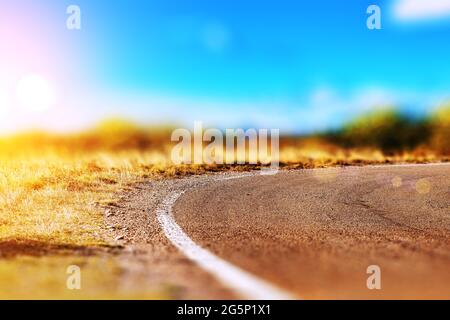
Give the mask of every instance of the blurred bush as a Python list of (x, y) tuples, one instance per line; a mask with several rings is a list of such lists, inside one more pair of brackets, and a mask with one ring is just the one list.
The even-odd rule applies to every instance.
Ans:
[(110, 118), (101, 122), (93, 129), (79, 136), (78, 142), (82, 144), (81, 148), (91, 150), (100, 149), (113, 150), (119, 150), (134, 149), (138, 150), (153, 149), (159, 149), (167, 144), (167, 141), (170, 141), (170, 134), (173, 129), (169, 126), (156, 126), (148, 127), (140, 126), (130, 121), (119, 118)]
[(170, 143), (170, 138), (173, 127), (168, 125), (154, 126), (140, 126), (130, 121), (119, 118), (111, 118), (103, 121), (98, 124), (93, 128), (79, 133), (55, 134), (37, 131), (32, 131), (13, 135), (0, 138), (0, 151), (1, 155), (24, 153), (38, 153), (46, 151), (53, 151), (69, 153), (76, 152), (136, 150), (141, 151), (145, 150), (164, 151)]
[(430, 148), (436, 152), (442, 155), (450, 155), (450, 103), (436, 110), (430, 117), (428, 121), (431, 128)]
[[(330, 156), (336, 155), (354, 150), (363, 150), (377, 152), (386, 155), (393, 155), (410, 154), (426, 156), (450, 156), (450, 103), (439, 108), (428, 116), (420, 118), (414, 118), (393, 108), (384, 108), (358, 117), (348, 123), (338, 130), (321, 134), (308, 136), (281, 136), (280, 146), (283, 151), (289, 150), (290, 158), (301, 157), (314, 158), (325, 155)], [(77, 153), (110, 151), (114, 152), (145, 151), (158, 152), (168, 156), (173, 146), (170, 138), (172, 131), (177, 127), (172, 125), (144, 126), (119, 118), (111, 118), (101, 122), (93, 128), (79, 133), (59, 134), (52, 134), (34, 131), (6, 137), (0, 137), (0, 157), (20, 154), (31, 155), (41, 154), (47, 151), (73, 155)]]
[(384, 108), (358, 117), (347, 124), (337, 131), (326, 133), (328, 139), (345, 147), (368, 147), (380, 150), (387, 154), (390, 154), (402, 151), (411, 150), (429, 140), (431, 131), (430, 124), (422, 119), (416, 119), (393, 108)]

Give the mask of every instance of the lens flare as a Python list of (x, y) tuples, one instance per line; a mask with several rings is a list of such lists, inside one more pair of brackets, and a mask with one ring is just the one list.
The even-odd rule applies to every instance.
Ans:
[(56, 102), (56, 97), (54, 89), (48, 81), (43, 77), (37, 74), (30, 74), (23, 77), (19, 82), (17, 86), (17, 98), (20, 106), (27, 110), (31, 111), (36, 112), (44, 111), (54, 106)]
[(11, 106), (11, 101), (9, 96), (6, 91), (7, 90), (2, 90), (0, 87), (0, 116), (2, 116), (6, 114), (9, 110)]

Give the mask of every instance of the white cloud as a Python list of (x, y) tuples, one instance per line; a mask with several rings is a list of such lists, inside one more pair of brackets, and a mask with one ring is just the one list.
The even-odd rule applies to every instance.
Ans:
[(398, 92), (393, 92), (382, 88), (374, 87), (360, 88), (351, 92), (343, 93), (329, 87), (322, 87), (312, 91), (308, 98), (299, 107), (297, 112), (289, 117), (295, 120), (296, 125), (292, 129), (304, 132), (309, 132), (339, 127), (343, 123), (358, 115), (362, 114), (366, 112), (392, 105), (396, 105), (396, 102), (401, 100)]
[[(420, 112), (430, 112), (432, 107), (450, 99), (449, 92), (419, 92), (412, 90), (399, 90), (380, 87), (363, 87), (350, 91), (343, 92), (332, 87), (320, 86), (296, 100), (263, 99), (259, 100), (227, 100), (208, 98), (175, 97), (157, 93), (137, 94), (120, 94), (109, 92), (72, 91), (66, 93), (66, 104), (49, 112), (30, 116), (19, 111), (9, 112), (8, 117), (0, 117), (0, 132), (14, 132), (31, 128), (49, 129), (59, 131), (80, 130), (110, 116), (119, 116), (146, 124), (164, 124), (171, 123), (191, 129), (196, 120), (203, 121), (205, 126), (223, 128), (256, 128), (281, 129), (282, 133), (292, 132), (306, 133), (339, 127), (343, 123), (356, 116), (380, 107), (393, 105)], [(0, 89), (0, 105), (2, 97)]]
[(3, 90), (0, 86), (0, 117), (2, 117), (7, 114), (11, 106), (11, 100), (6, 90)]
[[(100, 119), (106, 115), (111, 114), (122, 115), (133, 120), (154, 123), (174, 123), (190, 128), (196, 120), (202, 121), (206, 126), (222, 128), (250, 127), (259, 128), (280, 128), (283, 133), (290, 132), (308, 133), (337, 127), (356, 116), (387, 106), (397, 106), (419, 112), (425, 111), (449, 95), (441, 92), (418, 92), (410, 90), (391, 89), (377, 86), (363, 87), (344, 92), (325, 85), (316, 88), (297, 100), (270, 99), (250, 100), (225, 100), (209, 98), (171, 97), (155, 93), (141, 96), (127, 97), (119, 97), (112, 94), (105, 94), (104, 98), (91, 103), (91, 107), (85, 107), (86, 112), (97, 112), (90, 117)], [(101, 111), (97, 106), (105, 106)], [(87, 103), (85, 98), (82, 103)]]
[(446, 17), (450, 17), (450, 0), (397, 0), (394, 6), (394, 13), (397, 19), (405, 21), (438, 19)]

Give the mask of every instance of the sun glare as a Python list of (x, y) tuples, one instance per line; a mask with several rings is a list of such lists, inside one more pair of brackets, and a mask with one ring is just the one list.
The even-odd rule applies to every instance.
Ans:
[(11, 102), (9, 97), (7, 94), (7, 92), (0, 89), (0, 116), (6, 114), (10, 108), (10, 106)]
[(44, 111), (50, 108), (54, 105), (56, 101), (56, 97), (55, 92), (53, 88), (49, 82), (43, 77), (37, 74), (30, 74), (23, 77), (19, 82), (17, 88), (17, 99), (20, 105), (24, 108), (30, 111)]

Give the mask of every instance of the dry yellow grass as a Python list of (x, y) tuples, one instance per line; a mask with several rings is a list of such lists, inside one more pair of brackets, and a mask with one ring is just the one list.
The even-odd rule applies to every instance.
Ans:
[[(67, 300), (74, 299), (168, 299), (172, 296), (171, 288), (159, 287), (151, 291), (147, 288), (137, 287), (130, 288), (122, 283), (121, 275), (123, 270), (114, 258), (102, 254), (88, 257), (72, 255), (66, 255), (39, 257), (22, 256), (9, 259), (0, 260), (0, 300), (11, 299), (63, 299)], [(81, 290), (68, 290), (66, 285), (67, 277), (67, 267), (71, 265), (78, 265), (81, 269)]]
[[(111, 144), (103, 148), (102, 143), (114, 138), (109, 133), (102, 137), (93, 136), (87, 137), (79, 136), (70, 139), (47, 136), (32, 136), (0, 141), (0, 299), (11, 298), (143, 298), (164, 298), (166, 293), (160, 292), (150, 295), (138, 292), (134, 294), (121, 292), (118, 282), (120, 268), (114, 257), (103, 250), (91, 252), (92, 256), (83, 256), (89, 248), (104, 248), (111, 245), (104, 232), (104, 210), (102, 206), (116, 202), (119, 191), (129, 188), (133, 183), (151, 178), (155, 179), (226, 170), (246, 170), (258, 168), (258, 166), (206, 165), (172, 165), (170, 159), (170, 145), (165, 142), (161, 145), (161, 141), (153, 143), (144, 139), (130, 148), (125, 147), (132, 138), (122, 135), (121, 145)], [(388, 157), (373, 149), (347, 150), (312, 139), (290, 141), (282, 141), (280, 153), (281, 166), (289, 168), (306, 168), (342, 165), (379, 163), (449, 161), (444, 157), (440, 157), (425, 149)], [(65, 284), (67, 265), (80, 262), (84, 267), (83, 278), (92, 284), (80, 292), (73, 292), (66, 289)]]
[(36, 240), (53, 243), (59, 243), (83, 245), (97, 245), (101, 243), (101, 212), (93, 205), (95, 201), (108, 198), (130, 178), (126, 170), (114, 170), (105, 164), (101, 167), (93, 160), (76, 156), (71, 159), (66, 156), (49, 154), (35, 157), (31, 159), (20, 158), (12, 159), (2, 159), (0, 163), (1, 168), (0, 183), (0, 241), (5, 239)]
[[(102, 249), (111, 245), (104, 235), (103, 205), (115, 203), (117, 192), (137, 181), (162, 172), (164, 167), (161, 163), (157, 165), (154, 161), (160, 161), (158, 153), (130, 151), (122, 153), (84, 153), (72, 154), (54, 151), (40, 153), (11, 155), (0, 157), (0, 299), (24, 299), (121, 298), (166, 298), (165, 292), (123, 292), (120, 285), (120, 267), (115, 256)], [(82, 265), (84, 286), (81, 291), (71, 291), (66, 288), (66, 267), (71, 264)], [(92, 252), (90, 248), (100, 248)]]
[[(88, 246), (105, 244), (102, 234), (103, 213), (99, 205), (114, 201), (116, 192), (129, 186), (133, 183), (146, 178), (169, 177), (203, 173), (209, 171), (250, 169), (257, 166), (235, 166), (171, 165), (168, 153), (126, 150), (120, 152), (82, 153), (69, 153), (47, 152), (31, 156), (21, 156), (0, 158), (0, 242), (13, 239), (20, 240), (33, 240), (52, 243)], [(354, 164), (401, 162), (427, 162), (441, 160), (436, 155), (405, 154), (398, 156), (387, 157), (377, 150), (357, 150), (345, 151), (340, 149), (330, 150), (312, 145), (305, 145), (302, 147), (294, 146), (282, 148), (280, 155), (282, 166), (307, 168)]]

